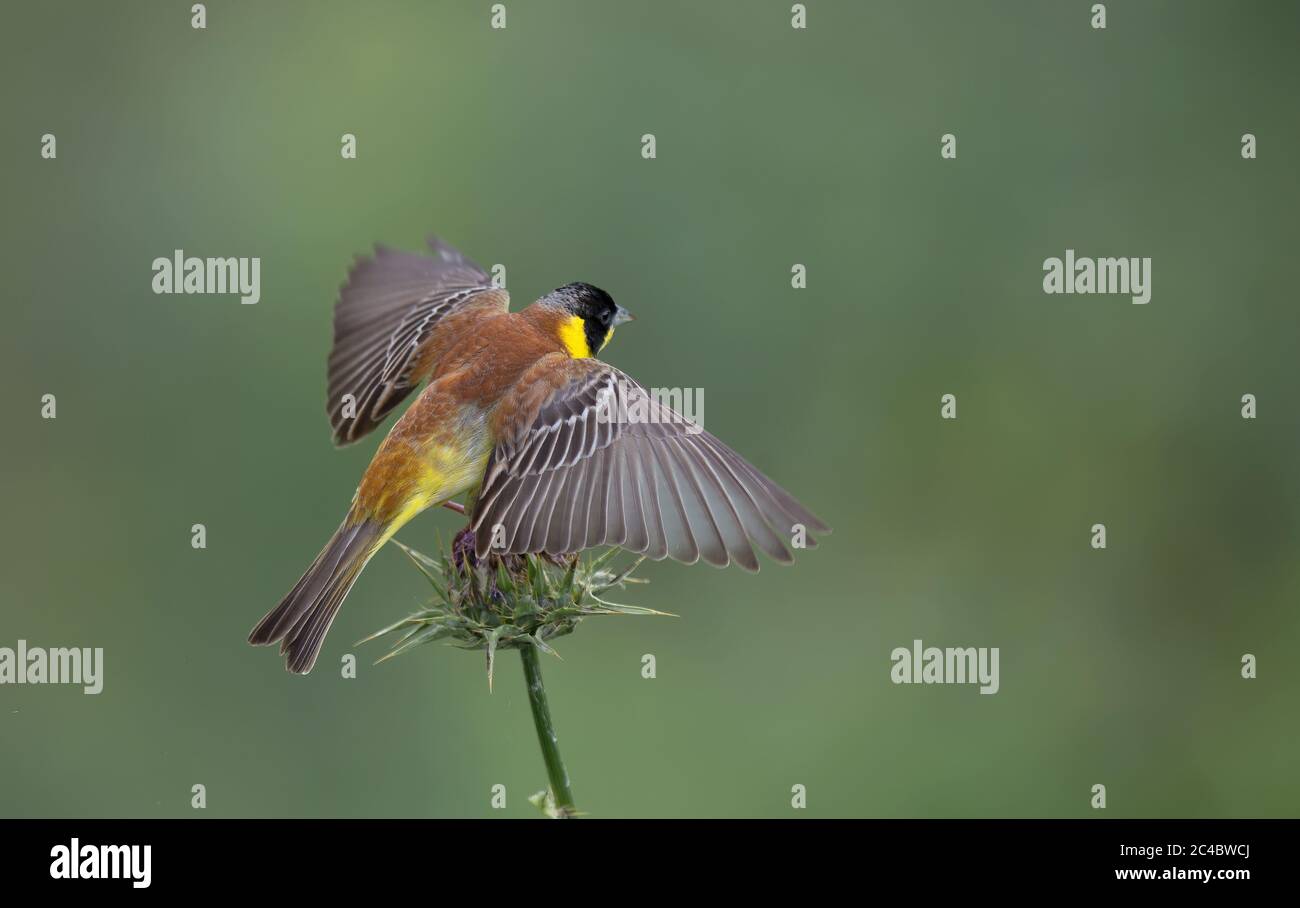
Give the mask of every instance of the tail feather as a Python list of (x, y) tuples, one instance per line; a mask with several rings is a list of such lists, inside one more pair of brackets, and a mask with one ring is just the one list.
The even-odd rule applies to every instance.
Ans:
[(350, 516), (339, 528), (297, 583), (281, 602), (262, 619), (249, 635), (249, 643), (256, 645), (267, 645), (279, 641), (289, 672), (305, 674), (313, 667), (326, 634), (340, 606), (381, 540), (384, 527), (377, 521), (367, 519), (355, 520)]

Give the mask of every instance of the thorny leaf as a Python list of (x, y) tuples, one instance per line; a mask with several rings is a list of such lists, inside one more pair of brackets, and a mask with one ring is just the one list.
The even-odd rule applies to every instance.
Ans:
[(645, 581), (630, 576), (644, 558), (639, 558), (619, 573), (608, 567), (621, 550), (612, 547), (585, 562), (578, 556), (564, 564), (533, 555), (499, 557), (492, 555), (472, 568), (454, 561), (448, 554), (436, 559), (394, 540), (433, 588), (433, 595), (429, 605), (359, 641), (363, 643), (390, 635), (399, 635), (379, 663), (435, 640), (444, 640), (450, 645), (467, 650), (484, 649), (490, 690), (493, 680), (497, 651), (529, 645), (558, 658), (558, 653), (546, 641), (572, 633), (583, 618), (595, 615), (646, 615), (671, 616), (667, 612), (605, 601), (599, 594), (628, 583)]

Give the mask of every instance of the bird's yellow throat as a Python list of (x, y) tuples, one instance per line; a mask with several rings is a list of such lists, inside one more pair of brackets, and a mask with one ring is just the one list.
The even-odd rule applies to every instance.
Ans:
[[(570, 355), (574, 358), (589, 358), (595, 355), (599, 350), (593, 351), (587, 341), (585, 321), (581, 316), (571, 316), (560, 323), (558, 331), (559, 338)], [(609, 327), (601, 343), (600, 348), (608, 344), (614, 333), (613, 327)]]
[(590, 358), (593, 354), (586, 340), (584, 319), (578, 316), (571, 316), (560, 323), (559, 328), (559, 338), (571, 356), (575, 358)]

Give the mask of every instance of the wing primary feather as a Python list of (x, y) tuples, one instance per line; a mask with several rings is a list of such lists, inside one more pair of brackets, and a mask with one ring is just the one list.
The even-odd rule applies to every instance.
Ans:
[[(699, 560), (699, 549), (690, 527), (681, 495), (661, 447), (652, 442), (643, 445), (654, 464), (656, 481), (659, 485), (658, 498), (661, 506), (659, 513), (670, 557), (688, 565)], [(668, 506), (664, 507), (665, 498)]]
[(719, 567), (727, 566), (730, 559), (718, 522), (710, 507), (690, 462), (690, 456), (675, 437), (668, 436), (661, 441), (666, 460), (673, 470), (675, 481), (680, 493), (690, 533), (697, 546), (699, 555), (706, 563)]
[(743, 458), (717, 440), (713, 439), (719, 445), (723, 452), (735, 465), (749, 474), (754, 482), (764, 490), (772, 500), (792, 522), (801, 523), (814, 532), (823, 533), (829, 532), (829, 527), (795, 500), (790, 494)]
[(600, 463), (593, 457), (588, 456), (581, 464), (581, 475), (576, 490), (569, 541), (570, 551), (578, 552), (592, 545), (588, 540), (592, 528), (591, 513), (593, 496), (596, 489), (596, 476)]
[(545, 507), (551, 484), (555, 478), (555, 474), (549, 473), (521, 478), (531, 490), (519, 518), (519, 524), (514, 536), (512, 547), (517, 554), (528, 553), (540, 551), (540, 545), (533, 545), (533, 538), (539, 522), (541, 511)]
[(668, 545), (663, 524), (654, 467), (652, 463), (652, 456), (640, 443), (629, 443), (625, 449), (628, 455), (636, 460), (637, 489), (646, 531), (646, 546), (643, 551), (653, 560), (661, 560), (668, 556)]
[(650, 536), (645, 512), (648, 506), (641, 493), (642, 481), (642, 468), (636, 452), (631, 444), (625, 440), (621, 440), (614, 446), (622, 466), (617, 476), (619, 482), (622, 511), (621, 516), (625, 530), (625, 548), (638, 553), (647, 553), (650, 548)]
[(720, 455), (708, 437), (701, 435), (696, 437), (696, 445), (710, 458), (720, 479), (730, 487), (729, 496), (735, 505), (742, 524), (748, 537), (753, 541), (767, 554), (778, 562), (787, 564), (793, 561), (792, 555), (786, 548), (779, 535), (773, 531), (753, 495), (732, 468)]
[(730, 558), (734, 559), (746, 570), (757, 571), (758, 564), (736, 507), (724, 484), (717, 474), (704, 451), (695, 445), (693, 437), (688, 435), (678, 440), (678, 444), (683, 450), (683, 460), (695, 473), (695, 479)]
[(476, 554), (485, 555), (490, 548), (492, 533), (495, 527), (500, 525), (504, 533), (505, 553), (513, 552), (513, 543), (519, 521), (517, 516), (513, 520), (513, 526), (506, 524), (512, 513), (517, 514), (516, 505), (525, 487), (524, 483), (516, 478), (505, 475), (498, 480), (500, 486), (493, 490), (493, 500), (487, 504), (481, 514), (479, 524), (475, 527), (476, 541), (481, 537), (481, 526), (487, 526), (487, 541), (484, 547), (484, 552), (480, 554), (476, 544)]
[(515, 514), (512, 527), (508, 528), (507, 539), (507, 552), (514, 554), (522, 554), (529, 551), (528, 540), (536, 514), (536, 505), (537, 497), (547, 483), (542, 481), (544, 477), (532, 476), (520, 476), (512, 480), (517, 486), (513, 502), (503, 510), (498, 520), (503, 523), (511, 513)]
[(533, 552), (546, 552), (552, 518), (562, 492), (565, 481), (565, 473), (561, 471), (553, 471), (546, 474), (548, 480), (545, 498), (539, 501), (536, 521), (533, 526), (528, 551)]
[(607, 511), (608, 481), (609, 458), (607, 450), (602, 449), (591, 456), (588, 478), (587, 514), (586, 525), (581, 544), (584, 549), (606, 543), (607, 535), (606, 517)]
[[(788, 537), (793, 532), (795, 524), (802, 524), (811, 531), (825, 532), (825, 525), (797, 504), (791, 509), (782, 502), (781, 497), (788, 498), (779, 488), (745, 460), (726, 447), (720, 445), (720, 453), (740, 476), (747, 478), (746, 485), (775, 531)], [(816, 542), (810, 535), (807, 539), (808, 548), (815, 547)]]
[(588, 525), (592, 475), (595, 465), (592, 460), (585, 458), (576, 464), (570, 471), (574, 475), (568, 496), (571, 502), (565, 520), (567, 536), (565, 543), (565, 552), (577, 553), (586, 547), (586, 536)]
[(572, 551), (571, 541), (575, 527), (576, 505), (582, 490), (582, 476), (586, 463), (581, 462), (563, 471), (563, 485), (549, 524), (546, 549), (550, 554), (560, 555)]
[(623, 495), (626, 467), (623, 460), (621, 446), (614, 443), (606, 449), (603, 456), (607, 457), (607, 470), (605, 480), (607, 487), (605, 502), (605, 528), (604, 541), (609, 545), (623, 546), (627, 539), (627, 525)]
[(691, 453), (689, 464), (696, 470), (700, 485), (709, 503), (730, 554), (745, 570), (758, 571), (758, 562), (741, 514), (742, 504), (736, 500), (727, 482), (719, 472), (706, 448), (697, 444), (693, 435), (683, 438), (680, 443)]

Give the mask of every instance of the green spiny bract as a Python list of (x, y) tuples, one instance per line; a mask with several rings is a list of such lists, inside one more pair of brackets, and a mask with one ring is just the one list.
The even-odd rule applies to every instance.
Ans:
[(548, 641), (572, 632), (583, 618), (594, 615), (666, 615), (670, 613), (607, 601), (602, 595), (613, 588), (645, 581), (630, 576), (644, 558), (639, 558), (619, 573), (607, 567), (619, 550), (613, 548), (585, 562), (579, 555), (555, 562), (538, 556), (490, 556), (477, 566), (446, 556), (436, 560), (393, 539), (434, 588), (431, 604), (358, 642), (362, 643), (390, 634), (400, 635), (378, 663), (437, 639), (463, 649), (486, 649), (488, 680), (491, 687), (496, 650), (529, 646), (556, 656)]

